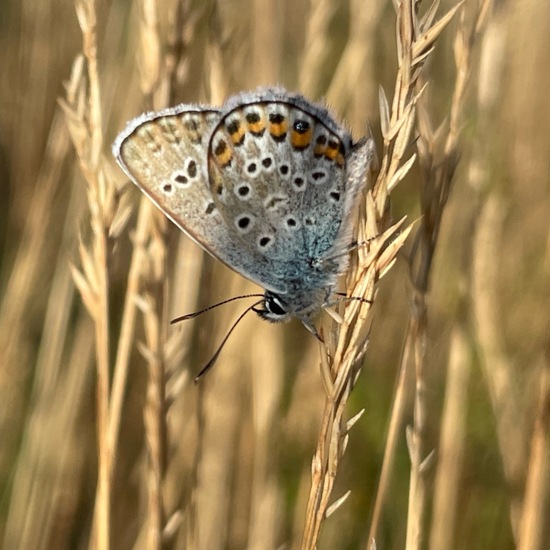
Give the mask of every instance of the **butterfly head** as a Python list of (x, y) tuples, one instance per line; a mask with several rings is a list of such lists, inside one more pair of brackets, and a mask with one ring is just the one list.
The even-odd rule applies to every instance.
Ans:
[(298, 319), (308, 331), (312, 333), (319, 341), (324, 342), (312, 321), (312, 318), (322, 305), (322, 303), (312, 302), (305, 307), (299, 306), (300, 301), (298, 300), (294, 303), (289, 301), (285, 301), (280, 295), (267, 290), (264, 295), (264, 299), (260, 306), (252, 308), (261, 318), (275, 323), (288, 321), (294, 317)]
[(265, 291), (263, 303), (258, 307), (254, 307), (253, 310), (263, 319), (273, 322), (284, 322), (290, 320), (292, 314), (289, 307), (280, 296), (270, 291)]

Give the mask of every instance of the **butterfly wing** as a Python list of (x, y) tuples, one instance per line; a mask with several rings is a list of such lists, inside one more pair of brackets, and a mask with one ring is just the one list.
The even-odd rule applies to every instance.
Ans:
[(277, 285), (270, 284), (269, 262), (251, 249), (242, 248), (232, 226), (228, 226), (211, 194), (206, 163), (208, 146), (211, 129), (220, 119), (220, 111), (207, 107), (183, 104), (176, 107), (155, 113), (147, 113), (131, 121), (119, 135), (113, 145), (113, 153), (119, 164), (134, 183), (182, 230), (212, 255), (236, 271), (267, 289), (284, 294), (286, 290), (283, 280)]
[(119, 163), (131, 179), (177, 225), (211, 254), (236, 271), (274, 293), (287, 296), (286, 302), (295, 313), (315, 308), (347, 264), (346, 252), (352, 237), (352, 211), (374, 154), (372, 139), (353, 146), (349, 132), (336, 123), (327, 111), (301, 97), (276, 88), (235, 95), (219, 110), (197, 105), (183, 105), (156, 113), (145, 114), (131, 122), (115, 141), (113, 152)]
[(343, 258), (347, 260), (339, 266), (341, 272), (347, 268), (347, 261), (350, 257), (346, 253), (353, 238), (353, 224), (358, 198), (361, 192), (365, 188), (374, 167), (377, 163), (377, 158), (374, 140), (370, 137), (365, 137), (353, 146), (347, 156), (346, 163), (345, 195), (343, 206), (342, 221), (331, 247), (326, 253), (327, 257)]
[(350, 134), (336, 123), (325, 109), (312, 104), (298, 95), (291, 95), (279, 88), (238, 95), (228, 101), (211, 136), (208, 151), (208, 170), (212, 196), (227, 225), (234, 228), (243, 248), (248, 249), (250, 254), (264, 256), (270, 264), (271, 281), (276, 287), (279, 281), (295, 280), (302, 287), (330, 284), (338, 273), (338, 269), (319, 271), (317, 280), (311, 265), (320, 259), (333, 247), (345, 215), (346, 202), (346, 157), (352, 146)]

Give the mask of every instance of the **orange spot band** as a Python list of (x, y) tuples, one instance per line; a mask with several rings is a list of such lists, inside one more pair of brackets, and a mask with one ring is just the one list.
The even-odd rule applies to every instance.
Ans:
[(302, 133), (296, 132), (298, 131), (293, 130), (291, 136), (291, 142), (293, 147), (297, 149), (305, 149), (311, 142), (313, 131), (312, 129), (308, 129), (306, 132)]
[(280, 123), (272, 123), (270, 124), (270, 128), (269, 130), (271, 135), (275, 137), (279, 137), (283, 135), (287, 132), (288, 128), (288, 125), (286, 121), (284, 121)]

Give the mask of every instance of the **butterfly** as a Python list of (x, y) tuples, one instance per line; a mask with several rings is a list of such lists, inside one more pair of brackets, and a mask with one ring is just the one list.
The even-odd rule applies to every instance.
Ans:
[(374, 141), (367, 137), (354, 144), (350, 132), (335, 121), (325, 107), (311, 102), (302, 96), (277, 87), (241, 93), (230, 98), (219, 108), (197, 104), (183, 104), (157, 112), (146, 113), (129, 122), (113, 143), (113, 154), (128, 177), (183, 231), (214, 257), (264, 289), (262, 301), (252, 308), (263, 319), (277, 322), (295, 318), (317, 336), (312, 319), (318, 311), (329, 304), (339, 276), (347, 270), (353, 237), (354, 211), (375, 157)]

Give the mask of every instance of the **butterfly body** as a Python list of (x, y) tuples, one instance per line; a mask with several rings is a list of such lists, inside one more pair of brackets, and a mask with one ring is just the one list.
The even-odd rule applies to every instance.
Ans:
[(239, 273), (262, 286), (266, 291), (263, 307), (255, 310), (263, 318), (277, 322), (297, 316), (311, 331), (311, 317), (327, 303), (340, 274), (346, 270), (352, 235), (353, 210), (365, 182), (366, 173), (374, 157), (373, 141), (368, 139), (354, 145), (348, 131), (338, 125), (325, 109), (278, 87), (236, 95), (219, 109), (198, 105), (182, 105), (155, 113), (148, 113), (130, 122), (113, 144), (113, 153), (128, 176), (177, 225), (208, 252)]

